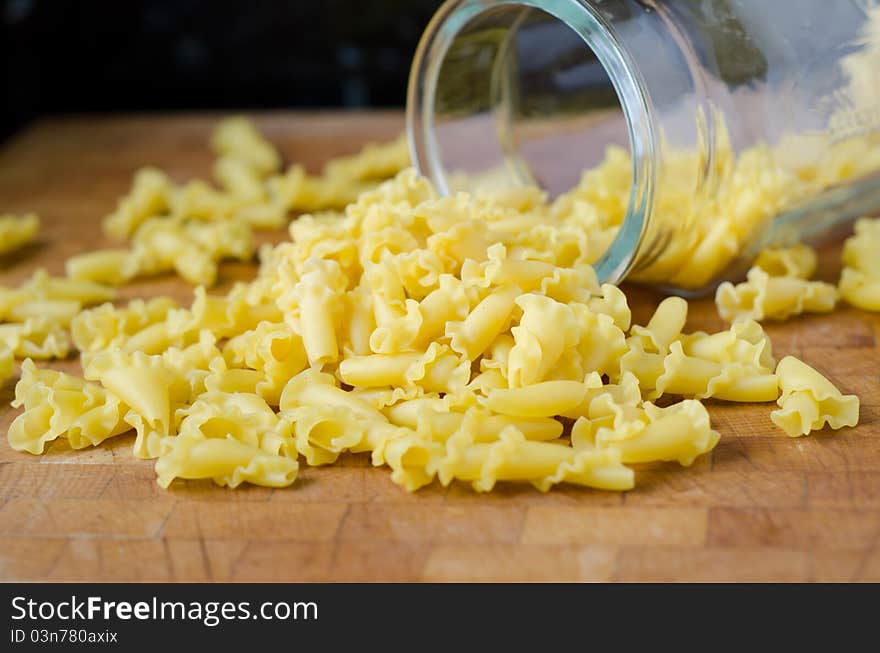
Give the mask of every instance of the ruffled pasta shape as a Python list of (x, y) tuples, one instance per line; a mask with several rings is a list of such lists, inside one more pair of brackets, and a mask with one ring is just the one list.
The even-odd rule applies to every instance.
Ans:
[(159, 484), (167, 488), (175, 478), (188, 479), (211, 479), (220, 486), (238, 487), (243, 482), (270, 487), (286, 487), (294, 483), (299, 467), (289, 422), (278, 417), (262, 398), (252, 394), (208, 392), (183, 411), (184, 417), (180, 424), (178, 435), (172, 439), (168, 448), (158, 459), (155, 466)]
[(815, 273), (818, 263), (818, 258), (815, 250), (804, 244), (798, 244), (788, 248), (769, 248), (761, 251), (753, 264), (764, 270), (768, 275), (776, 277), (790, 277), (802, 279), (811, 279)]
[(272, 144), (267, 141), (251, 121), (241, 116), (237, 116), (222, 120), (215, 129), (211, 139), (211, 146), (218, 155), (236, 159), (260, 176), (266, 176), (280, 169), (281, 165), (281, 157)]
[(729, 322), (739, 319), (752, 319), (758, 321), (766, 319), (781, 320), (804, 313), (827, 313), (835, 308), (838, 297), (838, 290), (832, 285), (817, 281), (808, 281), (794, 277), (772, 277), (760, 268), (754, 267), (747, 273), (747, 281), (736, 285), (726, 282), (720, 285), (716, 293), (716, 305), (722, 318)]
[(514, 344), (508, 353), (507, 376), (510, 386), (515, 388), (528, 386), (544, 380), (549, 371), (555, 366), (564, 352), (574, 346), (579, 340), (579, 334), (577, 318), (571, 307), (544, 296), (527, 294), (517, 298), (515, 303), (523, 311), (519, 324), (511, 329)]
[(31, 213), (23, 216), (6, 215), (0, 215), (0, 256), (20, 249), (34, 240), (40, 229), (40, 218), (35, 214)]
[(175, 433), (174, 410), (187, 404), (190, 398), (190, 386), (182, 376), (166, 363), (162, 356), (151, 356), (138, 352), (129, 355), (119, 350), (98, 354), (89, 361), (84, 370), (86, 379), (100, 382), (102, 386), (122, 400), (130, 409), (125, 416), (125, 421), (135, 429), (137, 436), (134, 446), (134, 455), (141, 458), (156, 458), (163, 454), (169, 445), (169, 437)]
[(703, 404), (695, 400), (686, 400), (665, 408), (659, 408), (647, 402), (643, 408), (620, 413), (610, 426), (583, 417), (578, 420), (572, 429), (572, 440), (578, 449), (589, 450), (594, 447), (601, 450), (606, 448), (617, 451), (623, 463), (643, 463), (659, 461), (676, 461), (685, 466), (690, 466), (697, 457), (712, 450), (720, 440), (720, 435), (711, 428), (709, 416)]
[(826, 423), (833, 429), (857, 425), (859, 417), (859, 398), (854, 395), (844, 395), (826, 378), (810, 366), (788, 355), (780, 361), (776, 371), (781, 392), (778, 402), (780, 409), (771, 413), (771, 420), (791, 437), (806, 435), (812, 431), (821, 429)]
[(246, 261), (252, 258), (255, 248), (252, 231), (249, 225), (242, 219), (234, 218), (213, 222), (175, 220), (162, 217), (148, 219), (139, 227), (133, 238), (130, 265), (124, 274), (129, 278), (142, 275), (152, 275), (173, 271), (192, 284), (211, 286), (216, 282), (219, 261), (231, 258)]
[(880, 219), (862, 218), (856, 222), (855, 235), (846, 240), (843, 251), (843, 261), (845, 266), (842, 271), (839, 286), (840, 294), (849, 304), (867, 311), (880, 311), (880, 262), (876, 253), (880, 250)]
[(772, 372), (777, 364), (772, 353), (772, 346), (769, 338), (759, 323), (749, 319), (735, 321), (728, 330), (712, 334), (697, 332), (682, 336), (681, 343), (683, 351), (686, 355), (722, 363), (738, 363), (752, 367), (762, 372)]
[(679, 339), (686, 322), (688, 309), (687, 302), (680, 297), (670, 297), (663, 300), (646, 326), (634, 325), (631, 329), (631, 338), (638, 339), (642, 349), (648, 352), (662, 354), (668, 353), (670, 345)]
[(856, 268), (845, 267), (842, 271), (839, 283), (839, 289), (842, 297), (851, 305), (866, 311), (880, 312), (880, 275), (870, 275)]
[(51, 276), (43, 269), (38, 269), (26, 283), (21, 286), (34, 299), (54, 301), (75, 301), (87, 306), (114, 300), (117, 294), (115, 289), (99, 283)]
[(778, 395), (776, 377), (768, 371), (762, 372), (756, 368), (738, 363), (722, 363), (686, 355), (679, 341), (671, 344), (670, 353), (663, 359), (663, 372), (657, 379), (651, 397), (658, 397), (664, 394), (674, 394), (700, 399), (712, 397), (723, 400), (754, 403), (775, 400)]
[(75, 280), (88, 281), (115, 286), (123, 285), (132, 279), (138, 271), (131, 263), (131, 251), (123, 248), (113, 248), (92, 251), (71, 257), (65, 263), (65, 267), (68, 277)]
[(513, 424), (528, 440), (543, 441), (551, 441), (560, 438), (564, 432), (562, 422), (549, 418), (520, 418), (496, 415), (480, 407), (472, 407), (463, 412), (453, 411), (444, 400), (438, 397), (422, 397), (401, 402), (385, 409), (385, 413), (393, 424), (410, 428), (424, 439), (445, 442), (455, 433), (462, 430), (473, 436), (475, 442), (496, 442), (504, 428)]
[(598, 312), (582, 304), (573, 304), (572, 308), (577, 318), (580, 331), (580, 338), (570, 357), (568, 351), (562, 358), (572, 364), (576, 364), (579, 378), (583, 378), (592, 371), (616, 379), (621, 368), (623, 357), (627, 351), (627, 344), (625, 335), (612, 316), (604, 313)]
[(147, 301), (138, 299), (132, 300), (125, 308), (118, 308), (109, 303), (80, 313), (72, 322), (71, 333), (73, 341), (78, 350), (85, 353), (93, 353), (123, 346), (134, 335), (155, 324), (164, 323), (170, 312), (178, 307), (177, 302), (169, 297), (158, 297)]
[(104, 231), (108, 236), (120, 240), (127, 239), (149, 218), (167, 213), (174, 190), (173, 184), (164, 172), (151, 168), (142, 168), (135, 173), (133, 184), (129, 194), (120, 200), (116, 210), (105, 218), (103, 224)]
[(293, 332), (288, 325), (262, 322), (256, 328), (230, 340), (224, 349), (224, 356), (232, 365), (243, 366), (262, 373), (263, 378), (256, 386), (256, 392), (272, 406), (278, 406), (285, 385), (291, 378), (306, 368), (308, 361), (302, 338)]
[(117, 397), (100, 386), (77, 377), (48, 369), (38, 369), (29, 358), (23, 362), (21, 378), (17, 385), (13, 407), (23, 407), (25, 411), (13, 421), (8, 432), (9, 443), (15, 450), (38, 454), (43, 453), (46, 444), (60, 437), (65, 437), (73, 449), (95, 446), (107, 439), (130, 430), (130, 426), (123, 419), (128, 409)]
[(0, 324), (0, 345), (4, 345), (18, 358), (30, 358), (39, 360), (66, 359), (70, 349), (70, 337), (65, 329), (54, 320), (44, 317), (35, 317), (26, 320), (23, 324)]
[(84, 306), (96, 304), (114, 299), (116, 295), (115, 289), (94, 282), (52, 277), (43, 269), (38, 269), (31, 278), (16, 289), (0, 288), (0, 319), (15, 322), (25, 322), (36, 319), (48, 319), (60, 326), (67, 327)]
[(295, 286), (285, 294), (279, 304), (286, 311), (286, 316), (294, 331), (301, 335), (310, 365), (318, 366), (338, 361), (340, 351), (337, 332), (337, 325), (341, 317), (341, 297), (347, 285), (347, 279), (336, 262), (331, 260), (310, 259), (307, 269)]
[(510, 425), (501, 432), (497, 441), (492, 443), (476, 443), (468, 433), (461, 431), (447, 441), (445, 454), (438, 464), (437, 474), (442, 484), (448, 485), (454, 480), (469, 481), (477, 492), (490, 492), (498, 481), (528, 481), (543, 493), (561, 482), (608, 490), (622, 491), (634, 488), (634, 472), (621, 464), (621, 455), (616, 449), (594, 450), (577, 450), (562, 444), (527, 440), (517, 427)]
[(387, 143), (369, 143), (358, 154), (347, 157), (341, 157), (328, 162), (324, 169), (324, 174), (329, 177), (359, 181), (384, 180), (392, 177), (410, 166), (409, 148), (405, 135), (401, 136)]
[(521, 292), (517, 286), (507, 286), (498, 289), (483, 299), (462, 322), (447, 322), (445, 332), (453, 350), (472, 361), (477, 359), (508, 326), (515, 306), (515, 302)]
[(563, 381), (547, 381), (520, 388), (498, 389), (490, 391), (485, 399), (480, 399), (480, 403), (493, 412), (514, 417), (550, 417), (566, 414), (582, 404), (586, 396), (588, 388), (583, 382), (561, 380)]

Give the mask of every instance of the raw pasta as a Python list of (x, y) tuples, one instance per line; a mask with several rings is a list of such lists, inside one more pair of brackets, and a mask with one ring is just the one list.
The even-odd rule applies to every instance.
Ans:
[(761, 251), (753, 264), (762, 269), (770, 276), (780, 276), (804, 279), (811, 279), (815, 273), (818, 262), (816, 251), (804, 244), (798, 244), (788, 248), (769, 248)]
[(36, 214), (29, 214), (21, 216), (7, 215), (0, 215), (0, 255), (9, 253), (18, 250), (34, 240), (39, 230), (40, 220)]
[(818, 281), (809, 281), (793, 276), (785, 276), (773, 277), (759, 267), (754, 267), (747, 273), (747, 281), (736, 285), (726, 282), (720, 285), (716, 293), (716, 303), (720, 316), (728, 322), (740, 319), (749, 319), (760, 321), (765, 319), (784, 320), (794, 315), (805, 313), (827, 313), (833, 311), (838, 301), (838, 292), (836, 286)]
[(862, 218), (855, 223), (855, 235), (845, 242), (843, 252), (843, 261), (844, 265), (839, 284), (839, 288), (842, 298), (853, 306), (870, 311), (880, 311), (880, 256), (880, 219)]
[[(629, 158), (615, 150), (570, 194), (551, 204), (536, 190), (440, 198), (430, 183), (410, 170), (404, 141), (364, 148), (361, 154), (331, 163), (316, 177), (296, 165), (281, 173), (281, 156), (250, 123), (238, 117), (221, 123), (213, 139), (219, 190), (197, 179), (178, 187), (159, 171), (144, 169), (105, 226), (108, 233), (131, 240), (130, 247), (87, 253), (67, 261), (68, 280), (39, 275), (20, 288), (0, 291), (0, 316), (24, 319), (22, 324), (0, 325), (0, 375), (4, 348), (17, 355), (61, 355), (62, 324), (68, 322), (85, 371), (82, 379), (24, 364), (15, 401), (26, 409), (9, 432), (14, 447), (38, 454), (54, 438), (66, 437), (76, 449), (134, 428), (134, 455), (155, 461), (158, 482), (166, 488), (177, 479), (207, 479), (232, 488), (244, 482), (282, 488), (294, 483), (300, 463), (327, 466), (346, 453), (368, 453), (373, 464), (390, 467), (392, 481), (412, 491), (432, 482), (468, 482), (478, 491), (489, 491), (499, 482), (528, 482), (544, 492), (560, 482), (616, 491), (632, 489), (637, 479), (632, 465), (661, 461), (690, 465), (720, 441), (701, 399), (781, 403), (773, 418), (787, 427), (856, 424), (853, 401), (784, 359), (778, 369), (760, 319), (833, 308), (836, 290), (809, 280), (816, 257), (802, 247), (763, 253), (745, 284), (719, 291), (719, 308), (733, 324), (721, 333), (686, 333), (687, 303), (679, 298), (664, 299), (646, 325), (634, 325), (625, 293), (615, 286), (599, 284), (591, 264), (612, 239), (628, 200)], [(690, 251), (672, 249), (645, 272), (648, 277), (681, 266), (680, 274), (710, 275), (747, 236), (722, 219), (723, 228), (698, 225), (702, 234)], [(220, 296), (207, 293), (222, 258), (251, 259), (253, 228), (282, 226), (289, 210), (343, 208), (343, 212), (301, 216), (289, 226), (291, 241), (261, 250), (258, 277)], [(81, 310), (81, 306), (113, 300), (111, 285), (170, 269), (199, 285), (188, 308), (165, 297)], [(758, 156), (730, 180), (732, 190), (760, 182), (762, 191), (723, 210), (763, 216), (759, 204), (784, 178), (753, 179), (750, 166), (764, 165)], [(53, 319), (35, 319), (37, 310), (50, 311)]]
[(67, 358), (70, 348), (70, 338), (67, 331), (58, 324), (45, 317), (36, 317), (19, 324), (0, 324), (0, 342), (18, 358), (29, 358), (41, 360), (62, 359)]
[(23, 362), (21, 380), (17, 383), (15, 399), (11, 404), (15, 407), (24, 407), (24, 412), (14, 420), (8, 431), (8, 441), (14, 449), (35, 454), (43, 453), (46, 444), (60, 437), (65, 437), (73, 450), (97, 445), (109, 438), (128, 431), (131, 427), (122, 420), (127, 409), (117, 397), (100, 386), (70, 375), (47, 369), (38, 369), (29, 358)]
[(779, 409), (771, 413), (771, 420), (791, 437), (808, 435), (811, 431), (821, 429), (826, 423), (833, 429), (856, 425), (859, 417), (859, 398), (854, 395), (844, 395), (826, 378), (817, 371), (801, 361), (789, 356), (782, 359), (777, 368), (777, 373), (781, 394), (778, 400)]

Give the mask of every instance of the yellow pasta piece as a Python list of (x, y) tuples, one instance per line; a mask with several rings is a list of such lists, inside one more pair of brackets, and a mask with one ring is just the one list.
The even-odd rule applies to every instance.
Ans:
[(259, 203), (265, 200), (266, 192), (259, 173), (249, 166), (247, 162), (228, 154), (219, 158), (214, 164), (214, 176), (223, 188), (235, 197), (246, 203)]
[(16, 289), (0, 288), (0, 320), (19, 322), (24, 322), (35, 319), (51, 320), (61, 326), (67, 326), (84, 305), (90, 305), (115, 299), (116, 294), (114, 289), (94, 282), (52, 277), (43, 269), (38, 269), (31, 278)]
[(80, 352), (93, 353), (123, 346), (132, 336), (155, 324), (164, 323), (170, 312), (177, 307), (176, 301), (169, 297), (159, 297), (146, 301), (138, 299), (132, 301), (124, 308), (118, 308), (109, 303), (80, 313), (72, 322), (71, 333), (75, 345)]
[(663, 300), (646, 326), (634, 325), (631, 330), (631, 337), (638, 338), (644, 350), (652, 353), (667, 354), (670, 344), (679, 339), (687, 318), (687, 302), (679, 297), (670, 297)]
[(517, 417), (551, 417), (564, 414), (578, 406), (584, 401), (588, 388), (582, 383), (574, 381), (546, 381), (520, 388), (492, 390), (482, 402), (485, 407), (500, 414)]
[(761, 251), (753, 264), (762, 269), (770, 276), (781, 276), (808, 279), (812, 278), (817, 268), (818, 258), (815, 250), (804, 244), (798, 244), (788, 248), (769, 248)]
[(22, 323), (34, 320), (44, 319), (62, 327), (67, 327), (81, 310), (82, 306), (81, 302), (70, 300), (53, 300), (39, 299), (25, 302), (17, 305), (10, 310), (6, 317), (9, 321)]
[(31, 213), (21, 216), (7, 215), (0, 215), (0, 256), (20, 249), (34, 240), (39, 231), (40, 219), (36, 214)]
[(210, 286), (216, 281), (219, 261), (230, 258), (246, 261), (252, 257), (254, 252), (253, 235), (249, 225), (241, 219), (233, 218), (215, 222), (203, 222), (199, 221), (185, 222), (163, 218), (151, 218), (143, 222), (134, 235), (132, 241), (132, 264), (134, 272), (131, 276), (157, 274), (174, 270), (184, 279), (194, 284)]
[(97, 250), (77, 255), (68, 259), (65, 264), (67, 275), (72, 279), (82, 281), (88, 281), (115, 286), (122, 285), (131, 279), (137, 272), (132, 262), (132, 254), (130, 250), (120, 248)]
[(619, 420), (610, 426), (603, 426), (585, 418), (580, 418), (573, 428), (572, 440), (581, 444), (581, 448), (589, 450), (590, 445), (603, 449), (608, 447), (618, 452), (623, 463), (642, 463), (658, 461), (677, 461), (684, 466), (690, 466), (697, 457), (712, 450), (720, 440), (719, 434), (711, 429), (709, 416), (704, 406), (697, 400), (686, 400), (663, 409), (648, 403), (635, 419)]
[(589, 307), (593, 312), (606, 315), (612, 318), (614, 323), (617, 328), (623, 331), (629, 330), (631, 325), (631, 312), (624, 294), (618, 287), (608, 284), (601, 285), (601, 296), (592, 298), (589, 302)]
[(67, 332), (62, 326), (50, 319), (43, 317), (36, 317), (25, 320), (22, 324), (0, 324), (0, 342), (8, 348), (18, 358), (31, 358), (39, 360), (62, 359), (67, 358), (70, 348), (70, 338)]
[(448, 322), (446, 326), (446, 336), (449, 337), (452, 349), (473, 361), (489, 347), (494, 339), (507, 328), (517, 297), (522, 293), (517, 286), (506, 286), (489, 295), (474, 308), (462, 322)]
[(232, 157), (240, 161), (256, 173), (264, 176), (277, 171), (281, 165), (281, 158), (278, 152), (260, 133), (252, 122), (243, 117), (232, 117), (221, 121), (212, 135), (211, 144), (215, 152), (222, 156)]
[(625, 415), (630, 408), (637, 408), (642, 402), (642, 397), (638, 379), (632, 372), (622, 372), (619, 383), (613, 384), (604, 384), (600, 375), (596, 372), (592, 372), (587, 377), (584, 383), (587, 390), (583, 401), (577, 406), (561, 414), (561, 416), (575, 419), (586, 416), (592, 420), (613, 420), (618, 419)]
[(880, 275), (869, 275), (855, 268), (846, 267), (842, 271), (839, 286), (840, 294), (849, 304), (867, 311), (880, 312)]
[(139, 352), (127, 354), (117, 350), (98, 354), (89, 361), (84, 370), (86, 379), (100, 382), (102, 386), (119, 398), (130, 408), (124, 419), (138, 432), (133, 453), (140, 458), (156, 458), (166, 451), (168, 446), (168, 436), (174, 433), (173, 411), (178, 407), (186, 404), (190, 397), (190, 386), (181, 375), (176, 373), (160, 356), (149, 356)]
[(129, 194), (121, 199), (115, 212), (106, 217), (103, 223), (104, 231), (108, 236), (121, 240), (129, 237), (149, 218), (167, 213), (174, 189), (173, 185), (165, 173), (153, 168), (143, 168), (135, 173), (132, 189)]
[(340, 298), (347, 282), (338, 265), (334, 261), (313, 259), (295, 287), (289, 292), (281, 304), (286, 309), (294, 330), (301, 336), (310, 364), (314, 366), (335, 362), (339, 356), (339, 345), (337, 335), (337, 324), (341, 312)]
[(244, 366), (262, 373), (263, 377), (256, 385), (256, 392), (272, 406), (278, 406), (285, 385), (291, 378), (306, 368), (308, 361), (302, 338), (293, 332), (288, 325), (268, 322), (261, 322), (256, 328), (230, 340), (224, 350), (224, 355), (233, 365)]
[(775, 369), (776, 363), (772, 353), (772, 346), (769, 338), (759, 323), (749, 319), (735, 321), (728, 330), (712, 334), (697, 332), (682, 336), (681, 341), (683, 351), (686, 355), (722, 363), (738, 363), (756, 368), (762, 372), (771, 372)]
[(409, 146), (405, 134), (387, 143), (369, 143), (356, 155), (334, 159), (325, 166), (324, 174), (329, 177), (358, 181), (383, 180), (393, 177), (401, 171), (410, 166)]
[(563, 354), (562, 360), (577, 366), (577, 376), (582, 379), (591, 372), (597, 372), (601, 375), (608, 375), (616, 379), (619, 371), (623, 371), (622, 360), (627, 351), (627, 342), (624, 334), (611, 315), (595, 311), (583, 304), (571, 305), (578, 320), (580, 332), (580, 338), (573, 351)]
[(47, 369), (39, 369), (28, 359), (23, 362), (21, 379), (16, 386), (15, 400), (11, 403), (15, 407), (24, 407), (24, 412), (15, 419), (9, 428), (8, 437), (11, 448), (35, 454), (42, 454), (46, 444), (60, 437), (65, 437), (73, 449), (95, 446), (107, 439), (130, 430), (130, 426), (122, 419), (128, 409), (117, 397), (100, 386), (70, 375)]
[(856, 222), (855, 235), (846, 241), (843, 250), (843, 261), (845, 265), (839, 283), (840, 294), (849, 304), (868, 311), (880, 311), (880, 257), (876, 256), (880, 248), (880, 219), (862, 218)]
[(663, 362), (663, 373), (656, 379), (655, 392), (650, 395), (657, 398), (663, 394), (676, 394), (700, 399), (711, 397), (730, 401), (751, 402), (774, 401), (778, 395), (776, 377), (768, 371), (762, 372), (758, 369), (739, 363), (722, 363), (686, 355), (680, 342), (674, 342)]
[(208, 392), (182, 413), (186, 414), (180, 425), (179, 434), (170, 441), (169, 449), (156, 460), (156, 469), (159, 485), (167, 488), (174, 478), (191, 479), (211, 478), (217, 485), (235, 487), (244, 482), (271, 487), (286, 487), (294, 482), (298, 469), (290, 423), (278, 417), (260, 397), (251, 394)]
[(518, 326), (511, 328), (514, 344), (508, 353), (507, 377), (511, 387), (525, 387), (544, 380), (549, 371), (555, 366), (564, 352), (574, 346), (579, 340), (577, 317), (569, 306), (539, 295), (525, 294), (516, 299), (516, 303), (523, 313)]
[(318, 372), (313, 369), (307, 369), (291, 379), (286, 386), (281, 396), (280, 407), (282, 413), (288, 412), (300, 407), (314, 405), (335, 407), (347, 409), (359, 416), (360, 419), (384, 421), (388, 420), (376, 409), (350, 392), (345, 391), (339, 388), (334, 377), (329, 374)]
[(833, 429), (857, 425), (859, 416), (859, 398), (854, 395), (844, 395), (826, 378), (810, 366), (788, 355), (780, 361), (776, 371), (781, 392), (778, 402), (780, 409), (771, 413), (771, 420), (791, 437), (806, 435), (812, 431), (821, 429), (826, 423)]
[(476, 491), (490, 492), (498, 481), (527, 481), (543, 492), (562, 482), (609, 490), (628, 490), (634, 486), (634, 473), (621, 464), (621, 454), (614, 448), (592, 451), (578, 451), (566, 445), (528, 440), (512, 425), (504, 429), (495, 443), (476, 443), (464, 432), (448, 441), (445, 455), (438, 465), (438, 476), (445, 486), (453, 480), (470, 481)]
[(716, 303), (719, 313), (723, 319), (729, 322), (739, 319), (752, 319), (758, 321), (765, 319), (784, 320), (792, 316), (807, 312), (824, 313), (832, 311), (836, 305), (839, 291), (833, 286), (823, 282), (805, 280), (793, 277), (772, 277), (760, 268), (754, 267), (747, 273), (747, 281), (735, 286), (728, 281), (720, 285), (716, 294)]
[(52, 277), (43, 269), (39, 269), (34, 273), (29, 281), (22, 285), (22, 289), (36, 299), (55, 301), (75, 301), (85, 305), (97, 304), (115, 299), (117, 294), (115, 289), (99, 283), (60, 277)]

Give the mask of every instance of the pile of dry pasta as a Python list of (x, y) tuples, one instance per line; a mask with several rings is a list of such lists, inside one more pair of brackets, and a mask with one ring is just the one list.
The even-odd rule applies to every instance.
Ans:
[[(623, 491), (635, 486), (632, 464), (666, 460), (688, 465), (720, 441), (701, 399), (779, 403), (772, 420), (791, 436), (858, 423), (859, 403), (802, 362), (788, 356), (777, 364), (759, 320), (834, 309), (838, 288), (811, 280), (816, 254), (804, 247), (764, 252), (742, 285), (722, 284), (716, 302), (730, 329), (717, 333), (685, 333), (688, 302), (672, 296), (662, 302), (647, 325), (633, 325), (625, 294), (613, 285), (599, 285), (591, 264), (608, 243), (608, 212), (590, 198), (612, 199), (598, 187), (618, 162), (587, 174), (579, 188), (550, 205), (538, 191), (443, 198), (410, 168), (403, 141), (368, 148), (360, 155), (331, 163), (319, 177), (296, 166), (282, 173), (280, 156), (249, 122), (236, 118), (220, 124), (214, 139), (218, 188), (198, 180), (179, 186), (158, 170), (143, 170), (104, 227), (109, 234), (128, 241), (124, 247), (82, 254), (68, 261), (66, 279), (39, 273), (19, 288), (0, 290), (0, 377), (12, 376), (13, 356), (24, 359), (13, 405), (24, 408), (7, 433), (12, 448), (37, 454), (58, 437), (80, 450), (134, 429), (134, 455), (154, 460), (159, 483), (206, 478), (233, 487), (245, 482), (280, 488), (294, 483), (299, 464), (330, 465), (346, 452), (369, 452), (374, 465), (388, 465), (393, 481), (412, 491), (436, 480), (469, 482), (481, 492), (501, 481), (528, 481), (543, 491), (561, 482)], [(878, 247), (878, 223), (865, 220), (845, 249), (844, 298), (865, 309), (880, 310), (880, 273), (870, 252)], [(252, 229), (281, 227), (292, 210), (343, 209), (299, 217), (289, 225), (291, 241), (261, 250), (258, 278), (221, 296), (208, 295), (220, 260), (253, 256)], [(113, 285), (168, 270), (199, 285), (188, 308), (164, 296), (115, 305)], [(83, 378), (39, 367), (29, 359), (64, 358), (73, 344), (80, 354)]]

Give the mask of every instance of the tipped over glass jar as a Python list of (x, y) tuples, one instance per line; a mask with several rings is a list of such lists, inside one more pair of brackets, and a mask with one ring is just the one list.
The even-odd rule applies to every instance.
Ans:
[(687, 295), (703, 294), (724, 280), (738, 277), (762, 248), (822, 240), (857, 217), (880, 209), (880, 0), (700, 0), (447, 0), (424, 34), (413, 66), (408, 97), (408, 131), (413, 160), (443, 193), (540, 187), (549, 195), (548, 215), (582, 225), (596, 245), (592, 261), (601, 280), (616, 283), (626, 278)]

